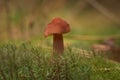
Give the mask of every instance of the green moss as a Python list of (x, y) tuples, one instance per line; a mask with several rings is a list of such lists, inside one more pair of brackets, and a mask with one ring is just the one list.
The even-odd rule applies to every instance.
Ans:
[[(108, 60), (107, 60), (101, 56), (97, 55), (95, 56), (91, 56), (91, 58), (88, 58), (79, 54), (82, 52), (74, 51), (70, 48), (67, 48), (64, 54), (60, 56), (58, 55), (52, 55), (50, 50), (48, 50), (45, 48), (32, 46), (31, 43), (27, 42), (28, 43), (24, 43), (18, 46), (17, 47), (14, 43), (0, 44), (0, 73), (1, 71), (0, 77), (1, 75), (0, 79), (20, 80), (24, 79), (27, 80), (52, 80), (56, 79), (63, 80), (115, 80), (113, 79), (118, 80), (120, 79), (120, 72), (119, 67), (120, 69), (120, 64), (118, 63), (112, 62)], [(88, 53), (92, 55), (91, 52), (88, 51)]]

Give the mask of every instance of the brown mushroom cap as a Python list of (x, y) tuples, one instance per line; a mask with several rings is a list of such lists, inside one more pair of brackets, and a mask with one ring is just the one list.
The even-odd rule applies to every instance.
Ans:
[(60, 18), (56, 18), (52, 20), (47, 26), (44, 33), (45, 37), (50, 36), (48, 35), (59, 34), (63, 34), (69, 32), (70, 32), (70, 28), (68, 23)]

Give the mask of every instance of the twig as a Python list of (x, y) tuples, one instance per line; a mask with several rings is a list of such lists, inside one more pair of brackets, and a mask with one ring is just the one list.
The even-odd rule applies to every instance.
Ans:
[(120, 68), (99, 68), (94, 70), (95, 71), (106, 71), (115, 70), (120, 71)]
[(119, 35), (115, 35), (105, 36), (97, 36), (85, 35), (76, 35), (74, 36), (70, 36), (70, 38), (80, 40), (103, 40), (111, 38), (114, 38), (116, 40), (120, 38), (120, 36)]
[(9, 3), (10, 1), (9, 0), (5, 0), (4, 2), (6, 14), (6, 20), (7, 28), (8, 38), (11, 38), (11, 23), (12, 25), (11, 20), (10, 10), (9, 6), (10, 8)]
[(115, 14), (114, 14), (106, 8), (100, 4), (100, 3), (95, 0), (86, 0), (86, 2), (88, 2), (90, 4), (100, 12), (107, 17), (112, 21), (119, 25), (120, 25), (120, 20), (117, 15), (116, 17)]

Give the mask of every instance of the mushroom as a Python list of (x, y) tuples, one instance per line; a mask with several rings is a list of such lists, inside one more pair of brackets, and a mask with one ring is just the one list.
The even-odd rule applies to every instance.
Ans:
[(52, 35), (53, 35), (53, 52), (58, 53), (60, 54), (64, 52), (64, 48), (63, 39), (63, 34), (66, 33), (70, 32), (70, 28), (68, 23), (62, 19), (60, 18), (54, 18), (47, 26), (45, 30), (44, 35), (46, 37)]

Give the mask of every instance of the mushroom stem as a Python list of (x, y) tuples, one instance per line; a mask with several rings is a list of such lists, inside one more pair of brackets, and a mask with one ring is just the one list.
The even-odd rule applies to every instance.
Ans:
[(64, 50), (63, 39), (63, 38), (62, 34), (53, 34), (53, 49), (54, 53), (57, 53), (62, 54)]

